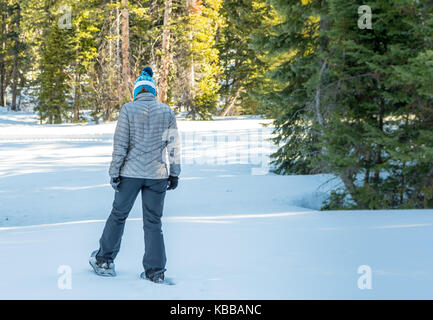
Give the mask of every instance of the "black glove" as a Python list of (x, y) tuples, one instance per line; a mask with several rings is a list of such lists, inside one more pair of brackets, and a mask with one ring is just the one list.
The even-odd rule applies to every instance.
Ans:
[(177, 185), (178, 187), (178, 182), (179, 178), (176, 176), (169, 176), (168, 181), (168, 185), (167, 190), (172, 190), (176, 189)]
[(113, 176), (110, 180), (110, 183), (114, 190), (117, 192), (119, 191), (120, 179), (120, 177), (117, 177), (113, 178)]

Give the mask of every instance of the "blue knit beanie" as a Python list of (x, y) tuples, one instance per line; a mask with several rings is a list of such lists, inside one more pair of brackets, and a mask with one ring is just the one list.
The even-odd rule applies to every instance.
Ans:
[(149, 92), (156, 96), (156, 87), (153, 78), (153, 71), (151, 67), (147, 65), (142, 71), (142, 72), (135, 82), (134, 86), (133, 95), (133, 99), (135, 99), (136, 95), (141, 91), (143, 87)]

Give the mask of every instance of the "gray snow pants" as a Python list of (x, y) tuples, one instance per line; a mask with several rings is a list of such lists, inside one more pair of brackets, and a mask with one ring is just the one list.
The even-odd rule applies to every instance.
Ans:
[(115, 198), (113, 204), (113, 208), (105, 226), (100, 242), (100, 249), (96, 256), (97, 260), (114, 261), (119, 251), (122, 237), (126, 220), (139, 192), (141, 191), (142, 201), (143, 221), (145, 252), (143, 259), (143, 266), (145, 271), (151, 274), (155, 272), (165, 271), (166, 259), (165, 249), (161, 222), (164, 200), (168, 182), (168, 179), (145, 179), (121, 177), (121, 181), (119, 187), (119, 191), (115, 193)]

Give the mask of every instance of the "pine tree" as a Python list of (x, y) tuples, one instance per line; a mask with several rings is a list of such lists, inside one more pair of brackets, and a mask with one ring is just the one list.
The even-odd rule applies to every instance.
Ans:
[(98, 102), (96, 98), (96, 93), (93, 86), (95, 79), (91, 76), (95, 74), (95, 61), (98, 55), (98, 47), (97, 38), (100, 31), (100, 26), (102, 15), (98, 7), (99, 1), (95, 1), (77, 2), (72, 9), (76, 13), (72, 22), (71, 37), (72, 63), (70, 67), (69, 78), (68, 84), (73, 96), (73, 108), (74, 108), (72, 120), (75, 122), (81, 121), (80, 114), (80, 109), (93, 109)]
[(19, 84), (18, 84), (20, 73), (20, 64), (22, 55), (23, 47), (20, 37), (21, 33), (20, 27), (22, 16), (21, 9), (21, 5), (19, 1), (13, 4), (13, 13), (11, 23), (13, 26), (13, 31), (11, 36), (13, 41), (13, 55), (12, 76), (12, 80), (11, 89), (12, 93), (11, 110), (17, 110), (18, 108), (17, 104), (18, 88)]
[(427, 160), (432, 151), (432, 90), (430, 73), (425, 71), (432, 67), (432, 3), (405, 0), (370, 3), (373, 14), (373, 29), (362, 29), (358, 27), (358, 9), (364, 2), (339, 0), (319, 1), (310, 0), (298, 1), (269, 0), (280, 20), (268, 35), (257, 35), (255, 49), (270, 61), (278, 59), (278, 63), (272, 64), (268, 75), (270, 83), (274, 84), (267, 93), (262, 95), (262, 102), (268, 109), (268, 114), (274, 116), (277, 136), (275, 142), (280, 144), (280, 148), (274, 155), (278, 173), (302, 173), (331, 172), (341, 179), (343, 187), (333, 192), (324, 208), (382, 208), (431, 207), (433, 203), (433, 167)]
[(220, 86), (218, 82), (218, 76), (220, 72), (219, 58), (216, 40), (218, 30), (220, 26), (221, 20), (219, 15), (219, 11), (221, 7), (221, 0), (207, 0), (202, 4), (198, 4), (192, 20), (196, 27), (196, 31), (194, 34), (192, 46), (192, 53), (197, 76), (194, 101), (195, 109), (202, 119), (210, 119), (211, 115), (216, 113), (218, 103)]
[(219, 12), (221, 5), (221, 0), (208, 0), (204, 1), (188, 0), (174, 10), (176, 30), (174, 30), (174, 46), (177, 50), (173, 53), (174, 67), (172, 72), (175, 76), (172, 82), (172, 94), (174, 101), (179, 107), (184, 108), (188, 111), (188, 116), (194, 119), (198, 118), (209, 119), (211, 115), (216, 113), (219, 97), (219, 86), (218, 77), (220, 73), (220, 68), (217, 44), (217, 33), (221, 23)]
[(320, 71), (323, 65), (323, 60), (320, 56), (319, 46), (325, 46), (320, 29), (326, 26), (325, 22), (326, 2), (317, 0), (306, 1), (286, 0), (268, 0), (276, 15), (270, 29), (264, 33), (256, 33), (253, 47), (258, 55), (269, 64), (269, 70), (264, 81), (265, 85), (259, 98), (267, 115), (275, 119), (274, 123), (276, 136), (274, 141), (280, 148), (271, 156), (275, 159), (272, 162), (277, 173), (286, 174), (292, 173), (303, 174), (317, 172), (318, 170), (313, 161), (321, 151), (318, 142), (321, 131), (321, 110), (317, 110), (317, 105), (315, 97)]
[(42, 57), (41, 61), (42, 71), (40, 77), (40, 83), (39, 104), (36, 110), (40, 113), (41, 122), (46, 120), (50, 124), (59, 124), (67, 117), (67, 113), (70, 109), (68, 89), (66, 68), (70, 65), (72, 58), (70, 43), (71, 32), (66, 29), (60, 29), (56, 20), (52, 25), (46, 37), (46, 43), (42, 50)]
[(94, 67), (91, 74), (92, 84), (90, 97), (94, 97), (94, 107), (92, 112), (92, 116), (97, 123), (101, 117), (105, 121), (111, 121), (115, 119), (115, 114), (120, 108), (125, 99), (122, 95), (123, 89), (121, 79), (121, 42), (120, 3), (112, 0), (104, 0), (103, 5), (99, 13), (101, 17), (100, 23), (97, 25), (100, 30), (97, 38), (97, 55)]
[(131, 79), (130, 56), (130, 42), (129, 38), (130, 36), (129, 29), (130, 31), (129, 20), (129, 15), (128, 0), (121, 0), (121, 36), (122, 48), (121, 52), (122, 56), (122, 97), (125, 102), (129, 102), (132, 98), (131, 89)]
[(160, 77), (158, 83), (158, 90), (161, 102), (167, 103), (168, 95), (168, 88), (169, 74), (170, 68), (172, 64), (172, 56), (170, 50), (170, 42), (171, 32), (170, 27), (172, 16), (172, 0), (167, 0), (165, 3), (164, 11), (163, 34), (161, 56), (162, 54), (161, 60)]
[(259, 104), (253, 95), (257, 93), (262, 84), (262, 79), (269, 67), (266, 59), (260, 59), (260, 54), (252, 48), (253, 40), (253, 35), (259, 33), (264, 34), (269, 31), (269, 25), (272, 25), (274, 17), (271, 8), (266, 4), (266, 0), (253, 1), (249, 0), (224, 0), (222, 4), (221, 15), (224, 20), (223, 26), (218, 34), (219, 38), (218, 45), (220, 62), (223, 70), (220, 79), (221, 85), (221, 95), (224, 99), (224, 103), (223, 107), (220, 111), (220, 115), (224, 116), (232, 114), (243, 113), (259, 113)]
[(433, 66), (432, 27), (433, 18), (431, 8), (426, 2), (416, 2), (408, 0), (375, 2), (371, 4), (374, 20), (372, 30), (360, 30), (357, 25), (357, 9), (363, 1), (352, 2), (331, 0), (329, 15), (334, 22), (329, 33), (331, 55), (328, 53), (328, 82), (322, 99), (328, 104), (332, 104), (333, 114), (325, 131), (325, 136), (322, 142), (326, 151), (321, 156), (322, 160), (332, 172), (340, 176), (344, 184), (344, 189), (335, 192), (326, 207), (331, 208), (350, 207), (375, 209), (380, 208), (433, 207), (433, 166), (428, 159), (433, 151), (432, 133), (433, 123), (433, 89), (431, 72), (425, 72)]
[(0, 3), (1, 9), (1, 14), (0, 19), (1, 17), (0, 34), (0, 106), (5, 106), (6, 104), (5, 97), (7, 81), (6, 77), (7, 59), (7, 42), (8, 36), (7, 38), (8, 26), (8, 4), (6, 0), (2, 0)]
[(6, 101), (5, 97), (7, 87), (9, 87), (11, 94), (11, 99), (10, 104), (11, 110), (18, 110), (19, 106), (19, 98), (21, 94), (21, 90), (24, 85), (25, 79), (22, 69), (25, 59), (25, 53), (26, 47), (22, 40), (23, 34), (21, 25), (22, 21), (22, 11), (23, 1), (0, 1), (1, 10), (0, 41), (0, 105), (6, 105)]

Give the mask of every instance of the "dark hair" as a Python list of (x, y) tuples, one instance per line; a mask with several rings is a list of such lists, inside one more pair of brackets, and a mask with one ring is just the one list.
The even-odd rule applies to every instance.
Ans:
[(141, 91), (138, 93), (142, 93), (149, 92), (145, 87), (142, 87)]

